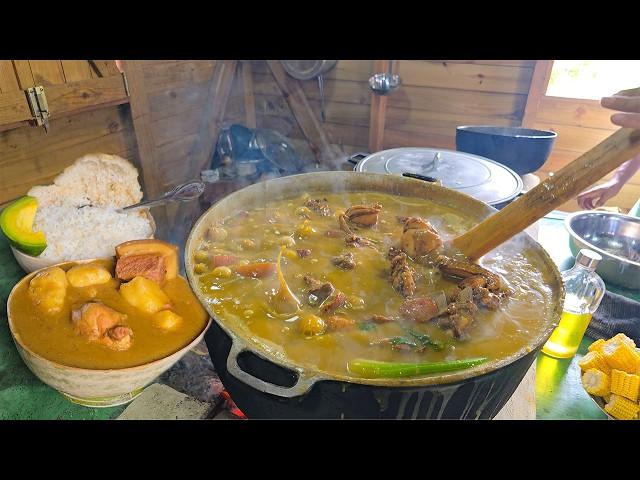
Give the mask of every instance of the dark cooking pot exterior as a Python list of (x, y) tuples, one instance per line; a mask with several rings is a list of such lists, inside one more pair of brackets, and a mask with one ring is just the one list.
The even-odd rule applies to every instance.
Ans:
[[(240, 410), (249, 418), (256, 419), (491, 419), (496, 415), (513, 394), (539, 352), (539, 348), (501, 369), (451, 385), (436, 385), (416, 388), (384, 387), (327, 380), (317, 381), (306, 394), (294, 397), (283, 397), (266, 393), (253, 387), (231, 375), (227, 369), (227, 363), (232, 343), (231, 337), (214, 321), (204, 337), (217, 374)], [(262, 358), (249, 351), (238, 359), (242, 369), (270, 383), (290, 386), (295, 383), (296, 374)]]
[(552, 289), (553, 296), (548, 308), (541, 309), (541, 329), (531, 340), (530, 348), (467, 370), (439, 375), (404, 379), (360, 379), (323, 373), (294, 363), (277, 346), (254, 337), (242, 321), (216, 317), (206, 295), (200, 291), (193, 269), (193, 254), (209, 225), (238, 209), (299, 193), (330, 190), (351, 192), (369, 190), (423, 198), (454, 207), (479, 220), (496, 210), (466, 195), (430, 183), (394, 175), (348, 172), (319, 172), (276, 179), (246, 187), (221, 200), (207, 211), (193, 227), (185, 248), (185, 263), (187, 276), (196, 295), (215, 320), (205, 338), (215, 369), (239, 408), (250, 418), (323, 419), (360, 418), (489, 419), (496, 415), (512, 395), (559, 320), (564, 297), (562, 281), (556, 266), (541, 246), (523, 232), (517, 236), (518, 248), (525, 248)]
[(541, 168), (549, 156), (554, 144), (557, 134), (552, 131), (537, 130), (518, 127), (479, 126), (459, 126), (456, 131), (456, 147), (458, 151), (486, 157), (510, 168), (518, 174), (522, 175), (536, 171)]

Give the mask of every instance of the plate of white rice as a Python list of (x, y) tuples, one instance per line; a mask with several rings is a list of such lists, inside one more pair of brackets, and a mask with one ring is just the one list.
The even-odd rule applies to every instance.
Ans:
[(117, 209), (139, 202), (143, 198), (136, 168), (126, 160), (116, 156), (103, 154), (91, 154), (78, 159), (55, 179), (52, 185), (33, 187), (27, 194), (38, 199), (38, 207), (33, 226), (34, 231), (44, 231), (48, 247), (37, 257), (31, 256), (12, 248), (17, 260), (26, 271), (31, 271), (61, 262), (111, 257), (117, 245), (130, 240), (154, 238), (155, 224), (148, 210), (120, 214)]

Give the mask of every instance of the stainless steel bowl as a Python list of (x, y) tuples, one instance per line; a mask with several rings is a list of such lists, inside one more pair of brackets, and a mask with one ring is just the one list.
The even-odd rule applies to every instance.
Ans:
[(606, 281), (630, 289), (640, 290), (640, 218), (614, 213), (590, 211), (582, 211), (568, 215), (565, 220), (565, 225), (570, 235), (570, 248), (575, 256), (581, 248), (587, 248), (599, 253), (603, 258), (596, 271)]

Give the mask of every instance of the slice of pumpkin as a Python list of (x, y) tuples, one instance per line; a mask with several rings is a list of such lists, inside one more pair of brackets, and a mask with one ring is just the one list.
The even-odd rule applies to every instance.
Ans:
[(37, 256), (41, 254), (47, 247), (45, 233), (41, 231), (33, 232), (33, 225), (38, 206), (37, 198), (29, 196), (24, 196), (15, 201), (2, 210), (0, 214), (0, 227), (5, 235), (14, 246), (19, 250), (30, 255)]
[(154, 254), (164, 257), (166, 272), (166, 280), (178, 277), (178, 247), (172, 244), (159, 240), (149, 239), (147, 240), (136, 240), (125, 242), (115, 247), (117, 258), (133, 255)]

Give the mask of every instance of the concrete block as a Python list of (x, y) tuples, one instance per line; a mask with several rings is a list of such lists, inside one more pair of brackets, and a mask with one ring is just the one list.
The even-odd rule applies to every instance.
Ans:
[(194, 420), (206, 418), (212, 409), (213, 405), (201, 402), (175, 390), (167, 385), (156, 383), (146, 388), (123, 412), (117, 419), (120, 420)]

